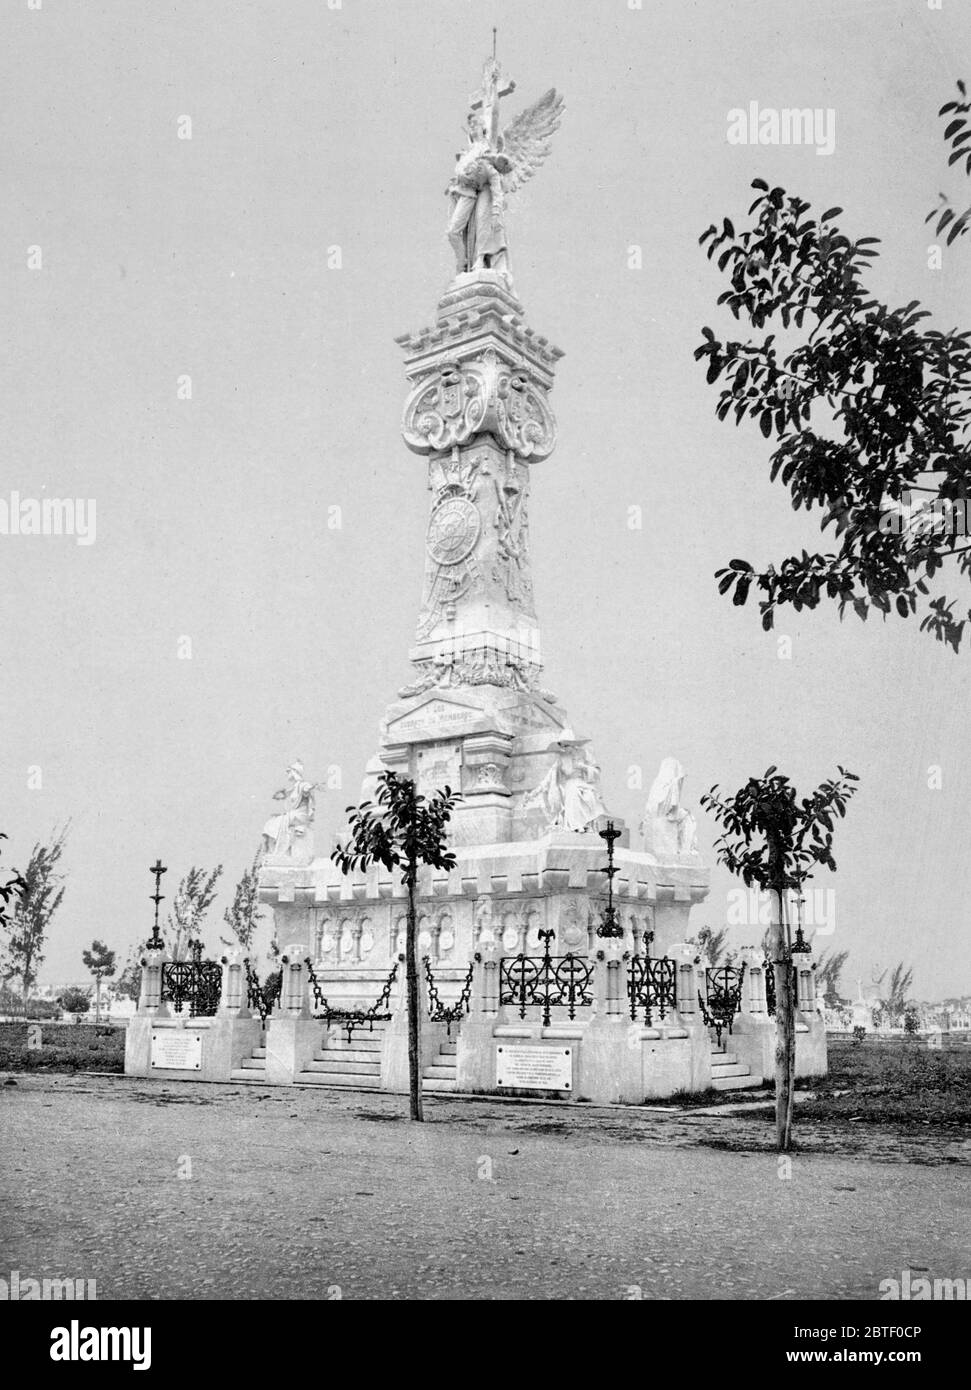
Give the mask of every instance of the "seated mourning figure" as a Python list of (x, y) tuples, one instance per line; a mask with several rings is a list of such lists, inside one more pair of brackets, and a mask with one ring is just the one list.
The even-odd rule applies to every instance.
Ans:
[(593, 828), (598, 819), (607, 815), (599, 790), (600, 768), (584, 750), (585, 741), (565, 737), (550, 748), (558, 755), (556, 761), (539, 784), (523, 798), (522, 808), (524, 812), (533, 812), (541, 817), (544, 829), (561, 828), (581, 833)]
[(673, 756), (663, 760), (649, 793), (641, 828), (644, 838), (644, 849), (660, 861), (684, 855), (697, 855), (697, 828), (694, 816), (680, 803), (685, 774), (681, 765)]
[(267, 820), (262, 833), (262, 858), (279, 858), (308, 860), (313, 857), (313, 839), (312, 824), (315, 813), (315, 784), (305, 781), (303, 763), (296, 760), (287, 770), (288, 786), (273, 793), (273, 800), (286, 802), (285, 810)]

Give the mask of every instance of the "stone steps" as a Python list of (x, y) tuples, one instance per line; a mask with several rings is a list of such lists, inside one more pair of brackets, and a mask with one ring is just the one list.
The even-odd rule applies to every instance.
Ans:
[(712, 1088), (717, 1091), (731, 1091), (745, 1089), (760, 1088), (764, 1086), (763, 1078), (749, 1074), (737, 1077), (719, 1078), (713, 1074), (712, 1081)]
[(711, 1053), (712, 1088), (718, 1091), (726, 1091), (759, 1087), (763, 1085), (763, 1077), (753, 1076), (749, 1066), (739, 1062), (737, 1054), (728, 1051), (724, 1044), (720, 1047), (713, 1044)]
[(362, 1063), (370, 1065), (380, 1065), (381, 1050), (355, 1047), (351, 1048), (337, 1048), (329, 1045), (314, 1054), (314, 1061), (332, 1061), (344, 1063)]
[(432, 1092), (445, 1092), (457, 1090), (457, 1042), (446, 1040), (439, 1043), (437, 1052), (424, 1067), (422, 1081), (422, 1090)]
[(317, 1053), (307, 1065), (307, 1071), (318, 1073), (335, 1073), (354, 1076), (380, 1076), (380, 1064), (379, 1060), (369, 1061), (347, 1060), (330, 1055)]
[(266, 1046), (253, 1047), (250, 1055), (241, 1059), (240, 1067), (231, 1071), (230, 1079), (234, 1081), (259, 1082), (266, 1082)]
[(379, 1075), (366, 1077), (362, 1076), (331, 1071), (325, 1072), (316, 1072), (304, 1071), (297, 1074), (295, 1080), (303, 1084), (345, 1088), (363, 1091), (379, 1091)]

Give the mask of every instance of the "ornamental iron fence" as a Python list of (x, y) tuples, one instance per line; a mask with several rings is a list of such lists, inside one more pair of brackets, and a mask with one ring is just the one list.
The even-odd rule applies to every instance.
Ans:
[(722, 1032), (726, 1030), (731, 1036), (734, 1017), (740, 1011), (745, 965), (739, 967), (727, 966), (705, 969), (707, 999), (698, 991), (699, 1004), (706, 1025), (716, 1030), (717, 1046), (721, 1046)]
[(179, 961), (165, 962), (161, 969), (161, 1001), (171, 1003), (177, 1013), (181, 1013), (187, 1003), (191, 1017), (209, 1017), (215, 1014), (219, 1005), (222, 987), (222, 968), (218, 962), (202, 959), (202, 941), (189, 941), (189, 958)]
[(527, 1007), (539, 1006), (543, 1011), (543, 1025), (549, 1027), (552, 1007), (565, 1007), (571, 1020), (575, 1018), (577, 1008), (591, 1005), (593, 1001), (593, 961), (571, 953), (561, 956), (552, 956), (550, 946), (555, 934), (551, 929), (537, 933), (544, 944), (543, 956), (521, 954), (514, 957), (504, 957), (500, 959), (499, 1004), (518, 1007), (520, 1019), (525, 1019)]
[(638, 1010), (643, 1010), (645, 1024), (652, 1026), (655, 1010), (663, 1022), (667, 1012), (675, 1013), (677, 1000), (677, 966), (675, 960), (665, 957), (655, 958), (634, 955), (630, 961), (627, 980), (627, 990), (632, 1021), (636, 1021)]

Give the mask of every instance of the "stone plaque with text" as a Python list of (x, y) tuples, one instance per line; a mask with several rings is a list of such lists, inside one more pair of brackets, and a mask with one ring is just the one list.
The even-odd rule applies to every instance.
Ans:
[(572, 1090), (572, 1048), (560, 1046), (519, 1046), (497, 1045), (496, 1086), (511, 1089), (566, 1091)]
[(174, 1029), (170, 1030), (152, 1032), (151, 1045), (151, 1068), (156, 1069), (181, 1070), (200, 1070), (202, 1059), (202, 1038), (200, 1033)]

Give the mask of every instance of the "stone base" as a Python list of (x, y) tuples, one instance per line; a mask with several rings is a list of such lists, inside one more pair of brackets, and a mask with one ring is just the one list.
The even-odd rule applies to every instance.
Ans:
[[(254, 1048), (261, 1045), (262, 1029), (259, 1018), (219, 1016), (193, 1019), (168, 1014), (136, 1015), (130, 1020), (126, 1031), (125, 1074), (157, 1077), (173, 1080), (229, 1081), (233, 1071), (241, 1067), (243, 1058), (251, 1056)], [(151, 1034), (165, 1030), (182, 1030), (198, 1034), (202, 1043), (202, 1064), (199, 1070), (160, 1069), (151, 1065)]]
[(321, 1021), (315, 1019), (274, 1015), (269, 1021), (266, 1033), (266, 1084), (291, 1084), (298, 1074), (306, 1071), (322, 1041), (324, 1027)]
[[(731, 1036), (725, 1039), (728, 1050), (735, 1053), (741, 1063), (748, 1065), (752, 1075), (760, 1076), (768, 1083), (772, 1083), (775, 1076), (776, 1019), (766, 1014), (742, 1014), (735, 1019)], [(819, 1015), (796, 1014), (796, 1043), (795, 1076), (801, 1078), (824, 1076), (828, 1068), (826, 1033), (824, 1021)]]

